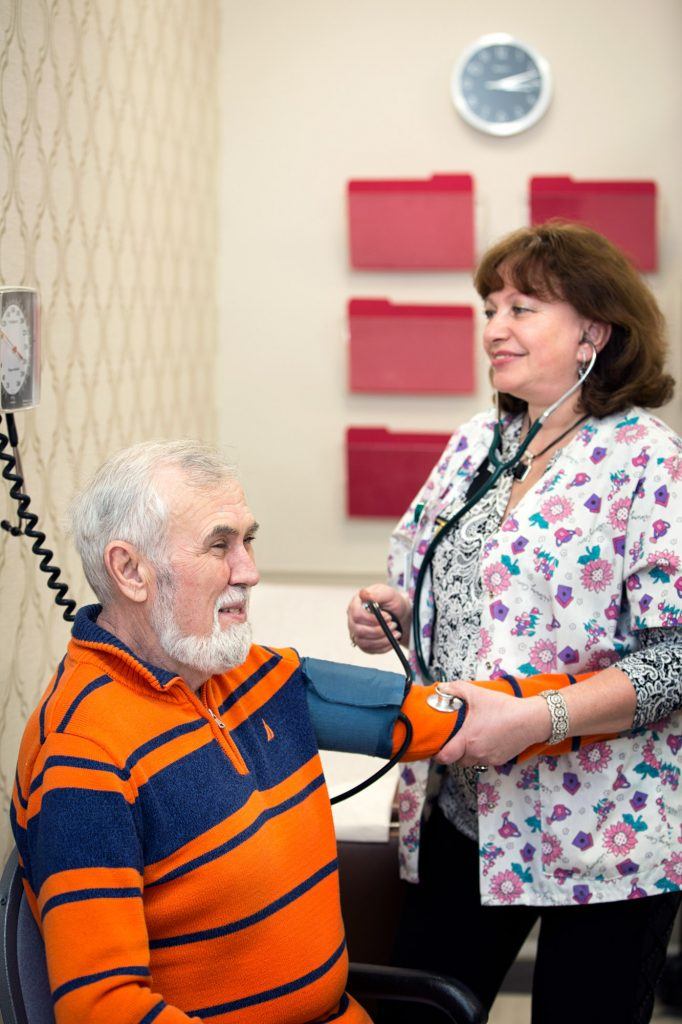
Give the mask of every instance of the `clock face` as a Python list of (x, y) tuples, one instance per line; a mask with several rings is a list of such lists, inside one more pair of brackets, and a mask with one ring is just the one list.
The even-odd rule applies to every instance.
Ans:
[(38, 314), (38, 300), (36, 291), (26, 288), (0, 288), (0, 407), (7, 412), (34, 406), (39, 400)]
[(551, 76), (548, 62), (531, 48), (506, 34), (495, 34), (482, 37), (466, 50), (454, 70), (451, 85), (453, 101), (461, 116), (475, 128), (493, 135), (506, 136), (520, 132), (537, 122), (547, 109), (551, 96)]

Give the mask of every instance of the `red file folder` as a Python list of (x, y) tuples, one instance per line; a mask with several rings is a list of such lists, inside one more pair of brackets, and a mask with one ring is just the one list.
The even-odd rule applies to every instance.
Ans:
[(656, 183), (652, 181), (575, 181), (569, 177), (533, 177), (530, 182), (531, 222), (536, 225), (556, 216), (584, 223), (600, 232), (625, 251), (641, 271), (653, 271), (657, 269), (656, 206)]
[(473, 178), (469, 175), (436, 175), (426, 180), (353, 180), (348, 185), (350, 247), (351, 266), (360, 269), (470, 269), (474, 263)]
[(396, 305), (384, 299), (351, 299), (348, 305), (350, 336), (350, 390), (358, 392), (444, 393), (454, 394), (471, 393), (474, 389), (474, 364), (473, 341), (474, 313), (471, 306), (439, 305)]
[(443, 451), (449, 439), (449, 434), (423, 433), (393, 433), (384, 428), (348, 427), (346, 440), (347, 456), (347, 512), (350, 517), (386, 517), (397, 518), (402, 515), (424, 482)]

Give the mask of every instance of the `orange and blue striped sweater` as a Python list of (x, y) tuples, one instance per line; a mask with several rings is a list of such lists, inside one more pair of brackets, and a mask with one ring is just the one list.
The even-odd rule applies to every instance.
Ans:
[[(346, 992), (347, 957), (339, 899), (335, 838), (328, 796), (306, 698), (307, 680), (296, 652), (253, 646), (245, 664), (226, 674), (210, 678), (196, 694), (178, 677), (146, 663), (97, 624), (98, 605), (79, 611), (68, 651), (27, 726), (21, 746), (11, 816), (28, 898), (44, 938), (57, 1024), (171, 1024), (206, 1020), (220, 1024), (288, 1024), (338, 1020), (351, 1024), (370, 1020)], [(403, 705), (416, 729), (406, 759), (435, 753), (453, 732), (453, 718), (426, 707), (424, 688), (415, 687)], [(394, 726), (393, 746), (403, 741), (403, 725)]]

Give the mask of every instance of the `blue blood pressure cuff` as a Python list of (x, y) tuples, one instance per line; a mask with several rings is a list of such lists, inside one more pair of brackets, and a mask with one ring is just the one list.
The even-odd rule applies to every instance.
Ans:
[(406, 687), (406, 677), (395, 673), (304, 657), (301, 661), (301, 668), (307, 688), (307, 702), (320, 749), (348, 751), (386, 758), (391, 757), (394, 727), (404, 699)]

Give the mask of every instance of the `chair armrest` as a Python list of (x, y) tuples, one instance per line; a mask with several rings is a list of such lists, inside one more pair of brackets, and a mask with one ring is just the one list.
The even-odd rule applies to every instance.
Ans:
[(353, 996), (361, 1000), (367, 998), (426, 1004), (438, 1008), (455, 1024), (484, 1024), (488, 1019), (487, 1012), (478, 999), (466, 986), (453, 978), (413, 969), (351, 963), (347, 987)]

